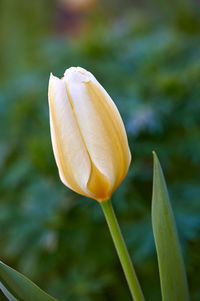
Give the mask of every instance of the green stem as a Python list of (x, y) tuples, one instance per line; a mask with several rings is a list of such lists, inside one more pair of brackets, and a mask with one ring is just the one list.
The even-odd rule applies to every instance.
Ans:
[(143, 301), (145, 300), (141, 289), (134, 269), (131, 260), (126, 246), (118, 223), (112, 206), (111, 200), (106, 200), (108, 201), (103, 201), (100, 203), (106, 219), (112, 238), (119, 257), (123, 270), (127, 280), (130, 291), (134, 301)]

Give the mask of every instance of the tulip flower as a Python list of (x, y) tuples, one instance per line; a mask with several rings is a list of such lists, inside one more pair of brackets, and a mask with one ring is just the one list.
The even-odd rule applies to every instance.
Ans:
[(61, 180), (66, 186), (78, 193), (95, 199), (99, 201), (108, 200), (124, 178), (129, 168), (131, 157), (124, 125), (119, 113), (112, 99), (91, 73), (80, 67), (71, 67), (65, 71), (64, 77), (60, 79), (51, 74), (49, 82), (49, 99), (51, 136), (54, 154)]
[(113, 193), (125, 177), (129, 167), (131, 159), (126, 133), (123, 122), (117, 109), (114, 103), (108, 94), (91, 73), (80, 67), (71, 67), (65, 71), (63, 78), (59, 79), (51, 74), (49, 82), (49, 96), (50, 124), (51, 136), (54, 154), (61, 180), (65, 185), (78, 193), (97, 200), (100, 204), (104, 214), (115, 246), (129, 286), (130, 291), (135, 301), (144, 301), (144, 298), (118, 223), (110, 199)]

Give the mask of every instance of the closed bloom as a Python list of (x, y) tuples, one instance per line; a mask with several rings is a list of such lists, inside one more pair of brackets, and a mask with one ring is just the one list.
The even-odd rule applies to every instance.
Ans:
[(91, 73), (80, 67), (72, 67), (67, 69), (62, 79), (57, 78), (51, 74), (49, 82), (49, 96), (50, 124), (51, 136), (54, 154), (61, 180), (65, 185), (76, 192), (85, 196), (93, 198), (99, 201), (108, 200), (124, 178), (128, 170), (131, 159), (127, 138), (123, 122), (117, 109), (111, 98)]

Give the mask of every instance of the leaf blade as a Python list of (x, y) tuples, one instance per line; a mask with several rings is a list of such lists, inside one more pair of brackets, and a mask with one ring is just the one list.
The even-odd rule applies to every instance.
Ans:
[(161, 286), (162, 297), (163, 301), (187, 301), (190, 299), (189, 296), (188, 288), (185, 270), (182, 256), (179, 241), (174, 217), (170, 202), (167, 188), (166, 184), (160, 163), (157, 156), (155, 152), (153, 152), (154, 164), (153, 189), (152, 206), (152, 221), (153, 231), (156, 247), (158, 258), (158, 262)]
[(56, 299), (52, 297), (45, 292), (40, 289), (39, 287), (26, 277), (12, 268), (0, 261), (0, 280), (5, 287), (17, 300), (28, 301), (36, 301), (34, 300), (43, 301), (56, 301)]
[(17, 301), (17, 300), (6, 288), (2, 283), (1, 281), (0, 284), (0, 289), (6, 298), (10, 301)]

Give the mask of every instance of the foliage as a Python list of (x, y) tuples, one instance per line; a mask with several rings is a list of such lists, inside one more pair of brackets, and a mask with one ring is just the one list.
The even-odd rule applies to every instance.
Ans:
[(200, 88), (199, 84), (200, 70), (200, 4), (179, 0), (173, 1), (173, 5), (161, 1), (153, 1), (151, 6), (147, 0), (139, 4), (129, 1), (111, 11), (113, 0), (108, 4), (98, 5), (88, 13), (83, 13), (78, 16), (84, 23), (76, 34), (70, 32), (66, 17), (60, 31), (61, 17), (60, 6), (54, 1), (35, 1), (28, 3), (24, 0), (2, 0), (0, 4), (1, 34), (0, 58), (1, 62), (0, 89), (0, 219), (0, 259), (25, 274), (42, 288), (59, 300), (89, 301), (112, 300), (130, 300), (129, 292), (110, 238), (100, 206), (96, 202), (77, 195), (63, 186), (59, 179), (51, 147), (49, 128), (47, 97), (48, 78), (50, 71), (61, 77), (66, 67), (79, 65), (93, 72), (115, 101), (125, 121), (133, 157), (128, 176), (114, 195), (113, 202), (134, 263), (147, 300), (160, 300), (160, 294), (157, 264), (150, 219), (152, 184), (152, 149), (156, 150), (162, 163), (178, 225), (188, 275), (191, 294), (194, 301), (200, 298), (199, 280), (196, 271), (200, 269), (199, 251), (200, 247), (200, 207), (199, 203), (200, 153), (200, 141), (199, 137), (200, 123)]
[(175, 222), (173, 213), (170, 202), (167, 188), (165, 180), (159, 160), (155, 152), (153, 152), (154, 161), (153, 184), (152, 209), (152, 224), (158, 260), (159, 271), (161, 287), (162, 297), (162, 301), (169, 301), (173, 300), (188, 301), (190, 300), (185, 270), (182, 256)]
[(56, 301), (56, 299), (51, 297), (43, 291), (25, 276), (13, 269), (8, 266), (2, 262), (0, 262), (0, 287), (2, 291), (8, 299), (10, 301), (18, 301), (22, 300), (31, 301), (39, 300), (42, 301)]

